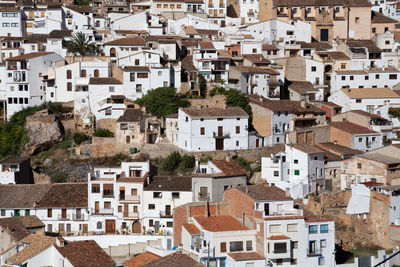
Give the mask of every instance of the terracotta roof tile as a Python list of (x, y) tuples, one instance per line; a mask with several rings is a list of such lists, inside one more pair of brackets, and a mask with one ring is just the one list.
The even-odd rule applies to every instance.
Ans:
[(182, 225), (191, 235), (198, 234), (200, 234), (200, 231), (194, 224), (190, 223), (186, 223)]
[(277, 71), (270, 68), (258, 67), (243, 66), (240, 66), (236, 67), (240, 72), (245, 73), (265, 74), (275, 75), (279, 75), (280, 73)]
[(24, 243), (28, 244), (27, 247), (26, 247), (11, 257), (7, 259), (9, 261), (15, 263), (21, 264), (40, 253), (57, 242), (55, 237), (43, 236), (32, 234), (30, 234), (30, 235), (22, 239), (19, 243)]
[(355, 98), (363, 99), (384, 98), (400, 98), (400, 95), (395, 92), (395, 91), (388, 88), (345, 88), (340, 90), (350, 98), (354, 99)]
[(40, 220), (35, 216), (20, 216), (22, 217), (17, 217), (1, 218), (0, 221), (0, 225), (2, 228), (2, 230), (7, 231), (10, 236), (17, 242), (29, 235), (30, 235), (29, 229), (32, 228), (37, 228), (44, 227), (44, 225), (41, 220)]
[(244, 110), (239, 107), (228, 107), (226, 108), (200, 108), (202, 109), (194, 108), (181, 108), (182, 111), (186, 114), (192, 117), (237, 117), (235, 116), (242, 117), (248, 117), (248, 115)]
[(341, 122), (331, 122), (330, 125), (331, 127), (336, 128), (343, 131), (354, 135), (355, 134), (362, 134), (379, 133), (362, 126), (352, 123), (348, 121), (343, 121)]
[(54, 30), (52, 31), (51, 31), (48, 37), (51, 38), (61, 39), (65, 37), (68, 37), (72, 35), (72, 30)]
[(200, 224), (202, 228), (211, 232), (235, 231), (247, 230), (251, 230), (249, 228), (243, 225), (237, 220), (233, 217), (229, 215), (224, 215), (222, 216), (212, 216), (208, 217), (200, 216), (194, 216), (193, 218)]
[(123, 38), (118, 39), (105, 43), (103, 44), (105, 45), (144, 45), (146, 44), (144, 39), (143, 38), (138, 36), (139, 37), (135, 37)]
[(315, 145), (322, 149), (329, 152), (342, 157), (345, 156), (353, 155), (362, 154), (363, 152), (359, 150), (352, 149), (348, 147), (336, 144), (332, 142), (327, 142), (329, 143), (320, 143)]
[(150, 71), (149, 67), (145, 66), (126, 66), (122, 69), (125, 71), (138, 72), (150, 72)]
[(246, 173), (242, 167), (236, 162), (233, 160), (229, 161), (223, 160), (212, 160), (211, 162), (219, 169), (220, 169), (222, 173), (220, 174), (213, 174), (213, 176), (219, 176), (221, 175), (226, 176), (245, 175), (246, 175)]
[(199, 42), (200, 49), (205, 50), (215, 50), (215, 48), (212, 42), (206, 42), (202, 41), (204, 42)]
[(70, 9), (79, 13), (92, 13), (93, 11), (92, 7), (90, 6), (85, 6), (71, 5), (67, 5), (66, 8)]
[(90, 77), (89, 82), (89, 84), (96, 85), (102, 85), (117, 84), (121, 84), (123, 83), (119, 80), (115, 78), (111, 77)]
[(288, 88), (290, 90), (292, 90), (302, 95), (312, 92), (316, 92), (318, 91), (311, 82), (307, 81), (290, 81), (290, 84)]
[(335, 60), (350, 60), (350, 56), (349, 58), (344, 52), (338, 51), (332, 51), (327, 53), (329, 57)]
[(293, 145), (294, 148), (303, 152), (307, 154), (311, 154), (324, 153), (324, 151), (317, 147), (313, 145), (308, 144), (298, 143)]
[(276, 112), (292, 112), (296, 114), (310, 114), (314, 113), (321, 114), (325, 114), (327, 113), (323, 110), (311, 104), (307, 104), (306, 107), (302, 107), (300, 101), (282, 100), (271, 100), (261, 97), (257, 95), (251, 95), (249, 96), (250, 102), (250, 104), (254, 104)]
[(160, 258), (160, 256), (154, 254), (149, 252), (144, 252), (130, 259), (123, 262), (123, 264), (127, 266), (128, 267), (139, 267), (147, 263), (149, 263)]
[(179, 252), (176, 252), (161, 258), (157, 259), (146, 264), (142, 265), (142, 267), (184, 267), (188, 266), (193, 267), (203, 267), (203, 265), (199, 263), (187, 255)]
[(49, 55), (53, 53), (54, 52), (32, 52), (34, 53), (25, 54), (13, 57), (6, 59), (8, 61), (17, 61), (33, 59), (34, 58)]
[(266, 59), (262, 54), (244, 54), (242, 55), (244, 59), (248, 60), (254, 63), (270, 63), (270, 60)]
[(262, 51), (279, 51), (279, 48), (276, 46), (272, 44), (262, 44)]
[(389, 17), (385, 16), (381, 13), (373, 11), (371, 11), (371, 23), (386, 23), (384, 24), (391, 23), (398, 23), (398, 21)]
[(178, 192), (183, 191), (191, 191), (192, 189), (192, 184), (191, 177), (183, 176), (154, 176), (152, 180), (144, 189), (144, 191), (174, 191)]
[(87, 183), (58, 183), (52, 185), (50, 189), (42, 198), (37, 205), (37, 207), (61, 207), (84, 208), (88, 206), (88, 187)]
[(50, 184), (20, 184), (16, 185), (0, 185), (0, 208), (17, 209), (32, 209), (36, 204), (37, 201), (38, 203), (49, 190), (50, 190), (51, 186)]
[(56, 248), (60, 253), (63, 257), (67, 258), (70, 263), (75, 267), (89, 267), (112, 266), (116, 266), (115, 262), (111, 258), (94, 240), (87, 240), (83, 241), (66, 242), (63, 246), (56, 246)]
[(258, 252), (236, 252), (234, 253), (228, 253), (229, 256), (236, 261), (241, 261), (258, 260), (262, 260), (266, 258)]
[(117, 121), (118, 122), (140, 122), (145, 116), (145, 112), (141, 110), (135, 109), (127, 109), (123, 114), (123, 115), (118, 118)]
[(274, 186), (270, 186), (266, 183), (260, 183), (262, 184), (252, 185), (243, 185), (229, 189), (227, 190), (238, 190), (240, 191), (251, 198), (256, 201), (260, 201), (281, 200), (292, 200), (292, 198), (286, 195), (285, 191), (279, 188)]

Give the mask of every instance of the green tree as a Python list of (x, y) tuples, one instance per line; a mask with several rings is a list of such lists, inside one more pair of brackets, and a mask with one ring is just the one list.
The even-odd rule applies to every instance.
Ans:
[(177, 169), (182, 159), (180, 154), (178, 153), (180, 152), (172, 152), (168, 157), (162, 160), (160, 168), (165, 171), (172, 172), (176, 169)]
[(89, 40), (88, 36), (87, 36), (81, 32), (77, 32), (76, 34), (72, 36), (72, 40), (68, 42), (67, 41), (66, 47), (67, 45), (67, 51), (70, 53), (77, 53), (82, 56), (87, 55), (93, 55), (95, 51), (95, 43)]
[(229, 107), (241, 107), (249, 116), (249, 129), (253, 129), (252, 122), (252, 110), (247, 96), (239, 91), (235, 89), (231, 89), (227, 90), (221, 87), (216, 87), (210, 91), (210, 96), (219, 95), (225, 95), (226, 97), (226, 105)]
[(179, 169), (183, 171), (193, 169), (195, 165), (195, 157), (192, 155), (184, 155), (183, 157), (182, 155), (181, 161), (179, 165)]
[(141, 98), (135, 101), (140, 105), (146, 107), (147, 111), (154, 115), (161, 117), (165, 117), (166, 116), (178, 112), (179, 107), (187, 107), (189, 104), (189, 102), (181, 97), (176, 93), (176, 88), (166, 87), (161, 87), (153, 90), (148, 91), (146, 95)]
[(204, 97), (206, 96), (207, 90), (207, 82), (203, 75), (200, 74), (198, 78), (198, 84), (200, 91), (201, 96)]
[(111, 131), (107, 129), (98, 128), (94, 131), (93, 136), (98, 137), (114, 137), (114, 135)]

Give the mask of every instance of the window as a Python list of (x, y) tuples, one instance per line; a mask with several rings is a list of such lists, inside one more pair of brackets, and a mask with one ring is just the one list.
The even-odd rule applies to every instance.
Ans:
[(372, 28), (372, 33), (376, 33), (376, 28)]
[(356, 103), (361, 103), (362, 101), (362, 99), (356, 99)]
[(67, 70), (66, 73), (67, 80), (68, 79), (72, 79), (72, 71), (71, 70)]
[(140, 65), (140, 63), (139, 59), (135, 59), (135, 63), (136, 67), (138, 65)]
[(128, 123), (121, 123), (120, 126), (120, 130), (127, 130), (128, 128)]
[(177, 8), (180, 9), (182, 8), (182, 5), (181, 4), (177, 4)]
[(246, 241), (246, 251), (252, 251), (252, 242), (253, 241), (250, 240)]
[(388, 31), (388, 27), (385, 27), (384, 30), (384, 32), (387, 32)]
[(239, 146), (239, 141), (236, 141), (236, 146)]
[(1, 210), (1, 216), (6, 216), (6, 211), (5, 210)]
[(294, 164), (298, 164), (298, 160), (296, 158), (294, 161)]
[(148, 78), (148, 73), (138, 73), (137, 76), (137, 78)]
[(52, 209), (48, 209), (47, 212), (47, 217), (50, 218), (52, 217)]
[(137, 84), (136, 87), (136, 92), (141, 93), (142, 91), (142, 84)]
[(168, 221), (167, 223), (167, 227), (173, 227), (173, 222), (172, 221)]
[(154, 222), (151, 218), (149, 221), (149, 226), (152, 227), (154, 226)]
[(92, 184), (92, 193), (100, 193), (100, 184)]
[(96, 227), (97, 225), (97, 229), (100, 230), (102, 229), (102, 222), (100, 221), (98, 221)]
[(180, 197), (180, 193), (178, 192), (172, 192), (172, 198), (175, 199), (179, 199)]
[(153, 192), (153, 198), (161, 198), (162, 197), (162, 193), (160, 192)]
[(69, 82), (67, 84), (67, 91), (72, 91), (72, 84), (73, 83)]
[(226, 242), (221, 242), (220, 245), (220, 252), (226, 252)]
[(321, 265), (325, 265), (325, 261), (324, 257), (319, 257), (318, 260), (318, 264)]
[(278, 177), (279, 175), (279, 171), (274, 171), (274, 177)]
[(270, 233), (280, 233), (281, 231), (281, 225), (279, 224), (275, 225), (270, 225), (269, 230)]
[(118, 208), (118, 212), (122, 212), (122, 206), (119, 205)]
[(281, 253), (286, 253), (287, 251), (286, 242), (281, 242), (277, 243), (274, 243), (274, 253), (278, 254)]
[(157, 8), (161, 8), (163, 6), (161, 4), (157, 4)]
[(298, 232), (298, 224), (288, 224), (287, 227), (287, 232)]
[(312, 72), (315, 72), (316, 71), (316, 67), (314, 66), (312, 66), (311, 69)]
[(362, 168), (362, 163), (357, 163), (357, 168), (360, 169)]
[(25, 210), (25, 216), (30, 216), (30, 210)]
[(200, 129), (200, 135), (205, 135), (205, 129), (206, 128), (202, 127)]
[(321, 225), (320, 226), (320, 233), (328, 233), (328, 224), (323, 224)]
[(115, 92), (115, 87), (113, 86), (109, 86), (109, 92)]
[(346, 80), (346, 76), (341, 76), (341, 80)]
[(354, 76), (350, 76), (350, 80), (354, 80)]
[(47, 227), (47, 232), (52, 232), (52, 224), (48, 224)]
[(86, 77), (86, 71), (87, 70), (83, 69), (81, 71), (81, 77)]
[(320, 244), (321, 248), (326, 248), (326, 240), (324, 239), (322, 240), (320, 240)]
[[(346, 69), (346, 64), (344, 63), (341, 64), (341, 69)], [(346, 76), (342, 76), (342, 78), (344, 77)]]
[(378, 75), (377, 73), (375, 76), (376, 79), (379, 79), (380, 77), (379, 73)]
[(230, 242), (230, 252), (243, 251), (243, 241), (233, 241), (235, 242)]
[(240, 126), (236, 126), (236, 134), (240, 134)]
[(385, 43), (386, 45), (390, 45), (390, 40), (386, 40)]
[(365, 80), (369, 80), (369, 76), (367, 74), (365, 77)]
[(299, 176), (300, 174), (300, 170), (294, 170), (294, 175)]
[(293, 265), (297, 265), (297, 259), (291, 259), (290, 264)]
[(314, 234), (318, 233), (318, 229), (317, 225), (310, 225), (309, 228), (309, 234)]
[(376, 137), (372, 137), (372, 141), (375, 142), (376, 141)]
[(154, 210), (155, 208), (155, 204), (148, 204), (148, 209), (150, 210)]
[(280, 266), (281, 265), (283, 264), (283, 259), (277, 259), (276, 262), (276, 264)]
[(360, 18), (359, 17), (355, 17), (355, 23), (358, 24), (360, 20)]
[(298, 241), (291, 241), (291, 248), (294, 249), (298, 249)]
[(390, 80), (396, 80), (397, 78), (397, 74), (390, 74), (389, 77)]
[(135, 81), (135, 73), (130, 73), (130, 81), (133, 82)]

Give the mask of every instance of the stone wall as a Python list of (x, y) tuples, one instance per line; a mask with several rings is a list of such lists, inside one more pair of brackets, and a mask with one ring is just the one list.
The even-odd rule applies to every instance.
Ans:
[(115, 154), (116, 153), (115, 148), (115, 146), (116, 142), (115, 137), (93, 137), (92, 140), (92, 157), (100, 157), (111, 156)]

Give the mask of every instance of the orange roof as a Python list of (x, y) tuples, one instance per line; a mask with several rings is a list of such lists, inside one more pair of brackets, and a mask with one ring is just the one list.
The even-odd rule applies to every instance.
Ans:
[(13, 57), (6, 59), (8, 61), (15, 61), (26, 60), (42, 56), (48, 55), (54, 53), (52, 52), (32, 52), (34, 53), (25, 54)]
[(304, 216), (278, 216), (276, 217), (268, 217), (263, 220), (289, 220), (304, 219)]
[(186, 223), (184, 224), (183, 225), (183, 226), (191, 235), (196, 234), (200, 234), (200, 231), (194, 224)]
[(213, 232), (231, 231), (250, 230), (248, 227), (244, 226), (237, 220), (233, 217), (228, 215), (223, 215), (225, 216), (212, 216), (208, 217), (200, 216), (195, 216), (194, 219), (200, 224), (203, 229)]
[(138, 267), (150, 262), (151, 262), (161, 257), (159, 256), (149, 252), (145, 252), (145, 253), (140, 254), (125, 261), (122, 263), (129, 267)]
[(234, 253), (228, 253), (229, 256), (236, 261), (240, 261), (255, 260), (262, 260), (266, 258), (258, 252), (236, 252)]
[(273, 235), (268, 237), (267, 238), (267, 239), (272, 240), (278, 240), (285, 239), (289, 239), (291, 238), (285, 235)]

